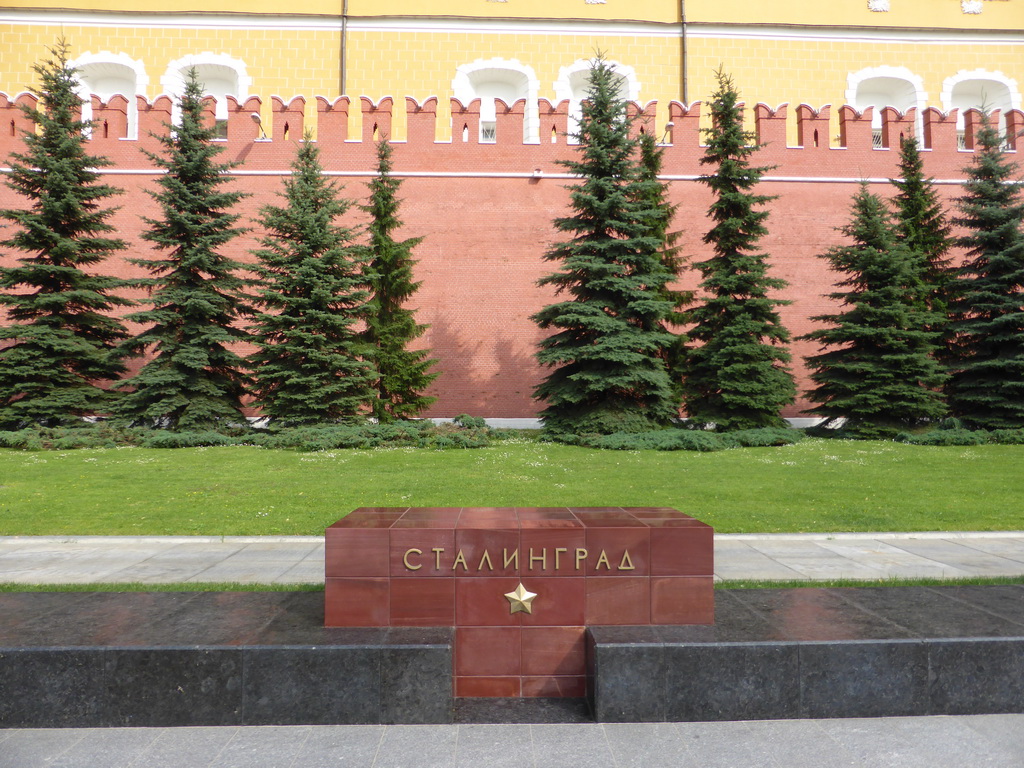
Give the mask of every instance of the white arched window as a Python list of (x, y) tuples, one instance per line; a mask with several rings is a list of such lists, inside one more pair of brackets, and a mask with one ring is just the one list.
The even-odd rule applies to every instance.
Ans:
[(892, 107), (904, 113), (911, 108), (917, 108), (916, 128), (918, 135), (922, 135), (923, 114), (927, 101), (927, 97), (921, 77), (904, 67), (881, 66), (862, 70), (849, 76), (846, 94), (846, 102), (861, 112), (868, 107), (873, 107), (872, 124), (874, 147), (882, 147), (882, 108)]
[(82, 118), (89, 121), (92, 117), (92, 106), (89, 98), (93, 93), (105, 102), (118, 93), (128, 99), (127, 116), (127, 138), (138, 138), (138, 111), (135, 96), (140, 95), (145, 96), (149, 80), (141, 61), (133, 60), (125, 54), (117, 54), (104, 51), (96, 54), (87, 53), (68, 63), (78, 70), (77, 77), (79, 83), (78, 94), (83, 100)]
[[(194, 68), (205, 95), (213, 97), (216, 101), (215, 116), (218, 136), (222, 138), (226, 137), (228, 110), (226, 96), (231, 95), (241, 102), (248, 96), (252, 80), (247, 74), (244, 62), (224, 54), (206, 53), (189, 55), (170, 63), (161, 81), (163, 91), (176, 99), (182, 95), (189, 70)], [(179, 118), (176, 105), (171, 119), (176, 122)]]
[(972, 108), (986, 111), (1001, 110), (1001, 124), (1005, 128), (1005, 114), (1008, 110), (1021, 108), (1021, 96), (1015, 80), (1007, 77), (1000, 72), (991, 72), (981, 69), (972, 71), (963, 71), (945, 80), (941, 97), (944, 110), (958, 109), (957, 126), (959, 140), (963, 148), (964, 112)]
[[(578, 129), (582, 101), (586, 98), (590, 84), (590, 72), (593, 60), (580, 59), (569, 66), (560, 68), (558, 78), (554, 83), (556, 101), (569, 100), (568, 133), (572, 136)], [(633, 68), (612, 61), (608, 62), (618, 79), (618, 96), (626, 101), (639, 102), (640, 85)]]
[(527, 142), (536, 142), (539, 129), (539, 118), (537, 109), (538, 89), (539, 84), (532, 68), (522, 64), (517, 60), (495, 59), (477, 60), (471, 64), (458, 66), (452, 85), (453, 94), (464, 106), (478, 97), (481, 101), (480, 128), (479, 142), (492, 142), (496, 141), (496, 98), (509, 105), (521, 99), (526, 100), (523, 140)]

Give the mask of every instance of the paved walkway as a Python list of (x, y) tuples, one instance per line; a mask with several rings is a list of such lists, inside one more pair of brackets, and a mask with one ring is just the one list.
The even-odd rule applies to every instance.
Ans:
[(981, 716), (645, 724), (251, 727), (12, 730), (0, 732), (0, 768), (285, 768), (637, 768), (1007, 768), (1024, 764), (1024, 715)]
[[(27, 583), (120, 583), (229, 582), (252, 583), (322, 583), (324, 571), (323, 537), (178, 537), (0, 537), (0, 582)], [(717, 535), (715, 542), (715, 574), (719, 580), (817, 580), (828, 579), (947, 578), (1024, 576), (1024, 531), (987, 533), (942, 533)]]
[[(57, 729), (0, 729), (0, 768), (129, 768), (315, 768), (323, 766), (358, 768), (555, 767), (712, 768), (716, 766), (782, 768), (980, 768), (1024, 765), (1024, 715), (745, 722), (630, 724), (376, 726)], [(0, 582), (37, 583), (141, 582), (223, 582), (280, 583), (322, 582), (323, 576), (323, 539), (316, 537), (0, 537)], [(1024, 531), (1011, 533), (717, 535), (715, 572), (719, 579), (950, 578), (1024, 575)]]

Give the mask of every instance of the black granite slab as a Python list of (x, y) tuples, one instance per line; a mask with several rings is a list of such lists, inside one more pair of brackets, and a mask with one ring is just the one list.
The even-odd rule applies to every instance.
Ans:
[(451, 670), (452, 629), (324, 629), (322, 593), (285, 592), (239, 593), (0, 593), (0, 727), (240, 725), (415, 722), (420, 724), (453, 721)]
[(595, 627), (588, 629), (588, 700), (452, 699), (452, 628), (324, 629), (322, 593), (0, 593), (0, 727), (237, 725), (262, 724), (500, 722), (656, 721), (1024, 712), (1024, 585), (1003, 586), (717, 591), (715, 626)]
[(721, 590), (716, 593), (716, 625), (704, 627), (592, 627), (588, 629), (588, 695), (598, 721), (731, 720), (1024, 712), (1024, 585), (992, 586), (761, 590)]

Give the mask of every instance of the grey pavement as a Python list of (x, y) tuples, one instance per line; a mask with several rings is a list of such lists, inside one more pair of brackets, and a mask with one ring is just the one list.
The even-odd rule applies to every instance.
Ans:
[[(966, 768), (1024, 766), (1024, 714), (863, 719), (639, 724), (308, 726), (66, 729), (0, 729), (0, 768), (199, 768), (315, 768), (323, 766), (370, 768), (516, 768), (522, 767), (707, 768), (888, 768)], [(0, 537), (0, 583), (187, 582), (314, 583), (323, 581), (324, 551), (321, 537)], [(715, 570), (717, 579), (785, 580), (988, 577), (1024, 575), (1024, 532), (970, 533), (716, 535)]]
[[(231, 537), (178, 536), (156, 537), (27, 536), (0, 538), (0, 581), (18, 584), (228, 582), (264, 584), (322, 583), (324, 575), (323, 537)], [(1024, 531), (1007, 532), (715, 535), (715, 575), (718, 580), (794, 580), (920, 578), (1014, 577), (1024, 575)]]
[(324, 768), (582, 768), (987, 768), (1024, 766), (1024, 714), (866, 719), (636, 724), (376, 726), (317, 726), (64, 729), (15, 729), (0, 732), (0, 768)]

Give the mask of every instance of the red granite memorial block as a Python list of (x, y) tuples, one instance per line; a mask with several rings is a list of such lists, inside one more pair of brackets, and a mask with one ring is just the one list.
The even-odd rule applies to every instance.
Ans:
[(584, 696), (586, 683), (585, 629), (586, 625), (711, 624), (714, 620), (713, 529), (690, 516), (669, 508), (360, 508), (326, 530), (325, 582), (325, 625), (330, 626), (455, 626), (453, 684), (456, 697)]

